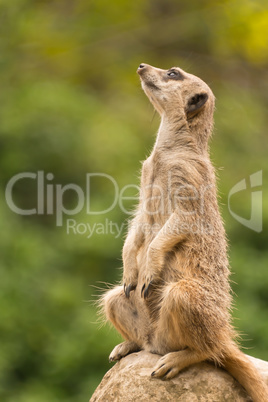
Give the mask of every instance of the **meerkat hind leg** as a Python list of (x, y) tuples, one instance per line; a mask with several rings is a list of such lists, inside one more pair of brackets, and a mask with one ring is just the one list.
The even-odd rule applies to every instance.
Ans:
[(122, 286), (117, 286), (106, 293), (103, 298), (103, 307), (106, 317), (123, 337), (125, 340), (136, 341), (138, 340), (138, 314), (131, 296), (128, 300), (126, 297)]
[(131, 341), (125, 341), (115, 346), (109, 357), (109, 361), (111, 362), (113, 361), (117, 361), (126, 356), (129, 354), (140, 351), (141, 349), (135, 342)]
[(177, 375), (181, 370), (193, 364), (199, 363), (208, 357), (198, 352), (187, 348), (177, 352), (172, 352), (165, 355), (159, 359), (151, 375), (151, 376), (155, 378), (170, 379)]
[(106, 317), (113, 325), (126, 341), (116, 346), (111, 353), (109, 359), (111, 361), (119, 360), (126, 355), (142, 349), (142, 346), (146, 337), (144, 330), (148, 324), (148, 318), (144, 317), (145, 312), (140, 311), (135, 304), (134, 294), (128, 298), (126, 297), (122, 286), (117, 286), (106, 293), (103, 298), (103, 307)]

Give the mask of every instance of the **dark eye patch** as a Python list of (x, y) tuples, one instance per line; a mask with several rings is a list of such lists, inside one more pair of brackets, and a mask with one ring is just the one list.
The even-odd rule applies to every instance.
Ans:
[(171, 71), (166, 74), (170, 77), (173, 76), (177, 76), (177, 72), (175, 71)]
[(181, 81), (185, 79), (186, 77), (178, 70), (173, 68), (169, 70), (168, 70), (164, 78), (165, 81), (170, 80), (181, 80)]

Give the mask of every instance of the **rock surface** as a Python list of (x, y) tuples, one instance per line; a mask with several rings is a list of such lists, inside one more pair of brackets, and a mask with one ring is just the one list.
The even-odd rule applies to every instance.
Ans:
[[(108, 371), (92, 396), (89, 402), (111, 402), (115, 401), (124, 402), (149, 401), (156, 402), (170, 401), (193, 402), (247, 402), (251, 401), (243, 389), (233, 377), (223, 370), (208, 363), (202, 363), (191, 366), (181, 372), (178, 376), (173, 379), (166, 381), (151, 378), (150, 374), (153, 368), (160, 356), (143, 351), (131, 354), (114, 365), (112, 369)], [(252, 361), (268, 383), (268, 363), (258, 359), (250, 357)]]

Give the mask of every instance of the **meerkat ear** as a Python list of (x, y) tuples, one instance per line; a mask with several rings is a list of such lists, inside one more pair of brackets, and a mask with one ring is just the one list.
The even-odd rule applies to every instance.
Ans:
[(186, 113), (188, 119), (193, 117), (198, 113), (201, 111), (208, 99), (208, 94), (206, 93), (197, 93), (189, 99), (185, 109)]

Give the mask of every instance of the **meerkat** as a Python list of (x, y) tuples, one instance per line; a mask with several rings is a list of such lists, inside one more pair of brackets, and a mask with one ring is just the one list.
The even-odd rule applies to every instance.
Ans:
[(108, 291), (103, 297), (103, 306), (107, 318), (126, 341), (116, 346), (110, 355), (110, 361), (116, 361), (130, 353), (143, 350), (162, 355), (151, 374), (153, 378), (170, 379), (188, 366), (205, 360), (213, 362), (228, 370), (242, 385), (255, 402), (268, 402), (268, 388), (251, 362), (239, 349), (236, 342), (236, 333), (231, 323), (231, 291), (229, 281), (229, 268), (226, 236), (218, 206), (215, 173), (209, 156), (208, 141), (212, 133), (215, 98), (210, 88), (199, 78), (175, 67), (165, 71), (142, 63), (137, 70), (140, 77), (142, 88), (161, 118), (161, 123), (151, 155), (144, 162), (142, 168), (139, 204), (129, 229), (123, 248), (123, 284)]

